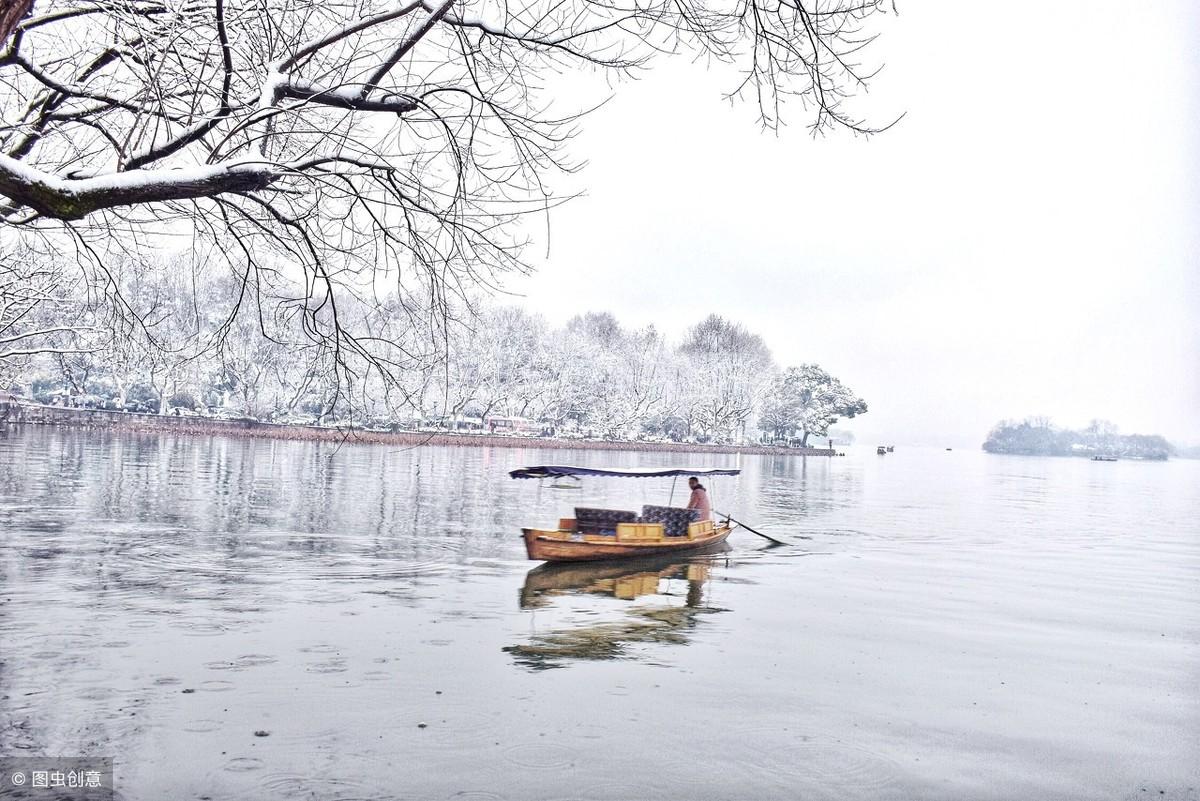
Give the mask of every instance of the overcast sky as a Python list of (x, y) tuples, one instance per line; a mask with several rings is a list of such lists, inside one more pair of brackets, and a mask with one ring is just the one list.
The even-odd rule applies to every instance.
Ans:
[(1072, 427), (1103, 416), (1130, 432), (1163, 433), (1180, 442), (1200, 442), (1200, 289), (1197, 215), (1200, 210), (1200, 60), (1193, 45), (1200, 27), (1200, 6), (1187, 0), (1142, 6), (1111, 2), (998, 4), (922, 0), (902, 3), (873, 48), (887, 69), (855, 107), (876, 122), (907, 112), (899, 126), (868, 141), (845, 134), (812, 140), (801, 108), (789, 112), (793, 125), (777, 136), (759, 131), (751, 108), (722, 101), (726, 78), (680, 59), (662, 62), (641, 80), (616, 87), (613, 101), (589, 117), (571, 152), (591, 163), (570, 185), (588, 194), (552, 214), (550, 253), (532, 277), (506, 283), (531, 308), (558, 322), (586, 310), (610, 310), (629, 325), (655, 324), (672, 336), (714, 310), (762, 334), (782, 365), (817, 361), (866, 397), (872, 410), (849, 427), (868, 441), (977, 446), (997, 419), (1043, 414)]

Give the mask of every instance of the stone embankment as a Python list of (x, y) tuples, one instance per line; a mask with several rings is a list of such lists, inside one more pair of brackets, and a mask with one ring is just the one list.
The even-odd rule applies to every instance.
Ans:
[(0, 397), (0, 422), (151, 433), (168, 433), (201, 436), (221, 436), (413, 446), (490, 447), (577, 450), (602, 450), (701, 453), (740, 453), (774, 455), (833, 456), (837, 452), (827, 449), (742, 445), (744, 446), (634, 441), (617, 441), (506, 436), (468, 433), (394, 432), (285, 425), (247, 419), (225, 420), (210, 417), (162, 415), (52, 406), (6, 401)]

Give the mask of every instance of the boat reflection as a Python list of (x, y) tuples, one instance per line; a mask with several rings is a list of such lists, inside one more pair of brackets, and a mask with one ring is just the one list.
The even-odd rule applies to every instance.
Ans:
[(566, 615), (566, 626), (556, 619), (551, 629), (531, 634), (527, 642), (505, 647), (519, 665), (534, 670), (564, 667), (574, 660), (634, 659), (645, 653), (645, 645), (685, 645), (703, 616), (725, 610), (712, 604), (709, 597), (713, 567), (725, 561), (721, 555), (730, 549), (723, 542), (718, 549), (699, 554), (607, 563), (548, 563), (529, 571), (519, 594), (520, 607), (538, 614)]

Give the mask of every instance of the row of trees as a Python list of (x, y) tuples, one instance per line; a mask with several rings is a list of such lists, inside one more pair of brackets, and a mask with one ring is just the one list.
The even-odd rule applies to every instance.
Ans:
[(503, 417), (522, 418), (554, 431), (581, 429), (612, 438), (646, 434), (675, 439), (742, 441), (762, 435), (774, 441), (825, 435), (832, 422), (866, 412), (866, 403), (816, 364), (779, 370), (763, 339), (735, 322), (712, 314), (689, 329), (678, 343), (653, 327), (626, 328), (610, 313), (587, 313), (558, 326), (522, 308), (477, 302), (451, 305), (452, 314), (417, 297), (383, 296), (354, 306), (363, 349), (387, 343), (367, 356), (306, 335), (305, 299), (268, 306), (247, 300), (242, 277), (197, 269), (183, 261), (167, 267), (126, 264), (112, 291), (122, 313), (100, 314), (115, 303), (93, 304), (85, 282), (71, 283), (45, 260), (25, 259), (34, 281), (13, 280), (0, 285), (0, 349), (0, 379), (40, 400), (142, 411), (219, 410), (266, 419), (318, 418), (381, 425)]

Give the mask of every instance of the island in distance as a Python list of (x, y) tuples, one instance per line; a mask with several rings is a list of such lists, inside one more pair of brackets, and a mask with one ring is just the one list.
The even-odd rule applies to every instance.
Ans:
[(982, 447), (988, 453), (1063, 456), (1082, 456), (1102, 459), (1115, 458), (1165, 460), (1174, 455), (1184, 455), (1161, 435), (1121, 434), (1117, 426), (1109, 421), (1094, 420), (1083, 430), (1073, 430), (1053, 425), (1048, 417), (1029, 417), (1021, 421), (1005, 420), (995, 425)]

